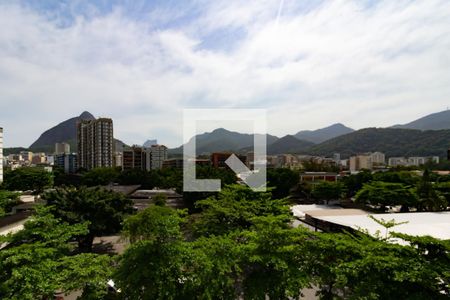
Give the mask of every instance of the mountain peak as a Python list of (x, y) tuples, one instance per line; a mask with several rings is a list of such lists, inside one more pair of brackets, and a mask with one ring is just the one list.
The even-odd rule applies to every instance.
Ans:
[(85, 120), (94, 120), (95, 118), (90, 112), (86, 111), (85, 111), (81, 113), (79, 117), (80, 119)]
[(336, 123), (327, 127), (315, 130), (308, 130), (300, 131), (296, 134), (294, 136), (298, 139), (315, 143), (320, 143), (338, 136), (353, 132), (354, 130), (348, 127), (341, 123)]

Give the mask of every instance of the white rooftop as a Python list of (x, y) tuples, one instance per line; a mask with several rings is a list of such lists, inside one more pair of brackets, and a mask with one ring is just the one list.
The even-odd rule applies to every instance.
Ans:
[[(412, 213), (402, 213), (380, 214), (373, 214), (374, 217), (379, 220), (383, 219), (386, 221), (395, 220), (396, 223), (407, 222), (407, 223), (398, 225), (391, 228), (389, 231), (406, 234), (414, 236), (423, 236), (428, 235), (440, 239), (450, 239), (450, 212), (416, 212)], [(370, 235), (375, 235), (377, 231), (384, 235), (385, 231), (384, 227), (377, 223), (366, 215), (347, 215), (345, 216), (319, 216), (315, 218), (356, 229), (367, 230)]]
[[(395, 213), (372, 214), (375, 218), (379, 220), (383, 219), (387, 221), (395, 220), (396, 223), (407, 222), (407, 223), (394, 226), (388, 231), (406, 234), (414, 236), (423, 236), (428, 235), (440, 239), (450, 239), (450, 211), (444, 212), (427, 212)], [(383, 237), (387, 230), (381, 225), (369, 218), (369, 214), (362, 210), (350, 209), (345, 209), (338, 206), (316, 205), (296, 205), (291, 207), (294, 216), (300, 219), (304, 219), (307, 214), (317, 219), (359, 230), (367, 231), (370, 235), (375, 236), (378, 230)]]

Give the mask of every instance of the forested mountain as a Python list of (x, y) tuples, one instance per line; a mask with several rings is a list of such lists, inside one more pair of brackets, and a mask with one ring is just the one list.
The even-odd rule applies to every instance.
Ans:
[(337, 123), (330, 126), (323, 128), (315, 130), (308, 130), (300, 131), (294, 135), (298, 139), (311, 142), (316, 144), (354, 131), (353, 129), (346, 126), (340, 123)]
[(424, 131), (408, 129), (384, 128), (366, 128), (341, 136), (311, 147), (308, 152), (312, 154), (330, 156), (334, 153), (340, 153), (344, 158), (354, 154), (373, 151), (380, 151), (384, 153), (389, 157), (396, 156), (426, 156), (437, 155), (441, 157), (446, 156), (446, 150), (450, 148), (450, 130), (432, 130)]
[(431, 114), (406, 124), (402, 125), (394, 125), (393, 128), (405, 128), (410, 129), (427, 130), (431, 130), (450, 129), (450, 110), (447, 110)]
[[(254, 139), (253, 134), (246, 134), (230, 131), (223, 128), (219, 128), (211, 132), (207, 132), (196, 136), (196, 149), (197, 155), (223, 151), (230, 151), (237, 152), (244, 148), (248, 148), (253, 146)], [(277, 140), (278, 140), (278, 137), (270, 135), (267, 135), (267, 144), (271, 144)], [(170, 151), (171, 154), (182, 154), (182, 146), (179, 147), (171, 150)], [(192, 138), (189, 142), (190, 143), (194, 142)]]
[(268, 145), (267, 150), (267, 154), (272, 155), (276, 154), (291, 153), (302, 153), (308, 150), (314, 143), (308, 141), (300, 140), (295, 137), (291, 135), (287, 135)]

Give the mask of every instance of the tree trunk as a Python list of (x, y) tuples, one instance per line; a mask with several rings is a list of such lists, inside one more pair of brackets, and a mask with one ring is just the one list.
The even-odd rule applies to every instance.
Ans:
[(77, 238), (79, 250), (80, 252), (87, 253), (92, 252), (92, 248), (94, 237), (93, 235), (84, 235), (86, 236), (81, 236)]

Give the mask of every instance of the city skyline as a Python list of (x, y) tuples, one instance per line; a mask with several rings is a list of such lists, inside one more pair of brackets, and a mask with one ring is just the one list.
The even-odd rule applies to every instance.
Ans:
[(111, 117), (115, 123), (115, 137), (131, 144), (154, 138), (171, 147), (180, 146), (182, 139), (182, 108), (263, 108), (268, 110), (268, 133), (279, 136), (305, 129), (317, 129), (339, 122), (355, 129), (377, 126), (382, 127), (408, 122), (430, 113), (445, 110), (449, 104), (450, 88), (449, 23), (450, 9), (445, 1), (404, 1), (393, 3), (385, 1), (320, 1), (310, 4), (287, 1), (213, 1), (167, 1), (131, 3), (116, 2), (42, 4), (30, 1), (0, 2), (0, 23), (4, 29), (0, 35), (0, 125), (5, 129), (4, 140), (5, 147), (28, 146), (45, 130), (85, 110), (91, 111), (94, 115)]

